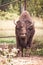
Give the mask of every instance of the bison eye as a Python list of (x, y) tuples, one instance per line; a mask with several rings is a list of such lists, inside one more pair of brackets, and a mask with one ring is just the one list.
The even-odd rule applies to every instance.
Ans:
[(29, 28), (30, 31), (33, 29)]
[(31, 31), (33, 28), (31, 27), (27, 29)]

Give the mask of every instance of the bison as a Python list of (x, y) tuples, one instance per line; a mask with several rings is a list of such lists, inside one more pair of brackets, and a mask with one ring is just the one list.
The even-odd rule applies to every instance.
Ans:
[(35, 31), (34, 25), (31, 18), (30, 14), (26, 11), (22, 12), (20, 16), (18, 21), (17, 22), (15, 29), (16, 33), (17, 46), (18, 49), (20, 49), (20, 51), (18, 55), (21, 56), (23, 56), (23, 49), (25, 48), (26, 49), (30, 48), (32, 43), (32, 39), (34, 35)]

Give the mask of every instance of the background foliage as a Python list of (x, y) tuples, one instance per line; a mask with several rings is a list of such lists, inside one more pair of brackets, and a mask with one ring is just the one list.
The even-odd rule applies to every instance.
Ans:
[[(25, 1), (26, 1), (26, 5), (25, 3), (26, 7), (26, 10), (28, 10), (32, 16), (33, 15), (40, 17), (43, 17), (43, 0), (6, 0), (0, 0), (0, 10), (5, 11), (16, 12), (20, 13), (23, 8), (24, 4)], [(4, 5), (5, 4), (7, 5)], [(2, 5), (3, 5), (3, 6), (2, 7)]]

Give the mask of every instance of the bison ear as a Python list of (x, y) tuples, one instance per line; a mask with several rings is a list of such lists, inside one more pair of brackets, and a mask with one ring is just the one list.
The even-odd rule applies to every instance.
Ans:
[(30, 31), (33, 30), (34, 26), (32, 23), (28, 28)]
[(19, 29), (20, 22), (19, 19), (16, 23), (16, 28)]
[(20, 20), (18, 20), (16, 24), (16, 26), (19, 26), (20, 24)]

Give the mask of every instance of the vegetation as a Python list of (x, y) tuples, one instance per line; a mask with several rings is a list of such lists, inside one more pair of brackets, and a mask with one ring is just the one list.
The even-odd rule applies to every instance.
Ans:
[(0, 44), (6, 44), (4, 43), (9, 44), (15, 44), (16, 42), (16, 38), (0, 38)]
[(14, 20), (18, 17), (18, 13), (16, 12), (10, 12), (6, 11), (6, 12), (0, 10), (0, 20)]
[(36, 34), (33, 44), (33, 46), (30, 52), (32, 56), (33, 55), (36, 55), (43, 56), (43, 37), (39, 35), (38, 37)]
[[(29, 11), (29, 12), (31, 15), (32, 16), (40, 17), (43, 18), (43, 0), (0, 0), (0, 20), (16, 20), (16, 19), (24, 9), (28, 11)], [(36, 34), (34, 41), (32, 49), (30, 51), (31, 54), (34, 55), (39, 55), (43, 56), (43, 36), (40, 35), (40, 33), (38, 37)], [(6, 43), (7, 44), (11, 44), (9, 43), (13, 44), (11, 43), (15, 44), (16, 43), (16, 39), (14, 38), (0, 38), (0, 44)], [(6, 34), (4, 33), (3, 33), (4, 35)], [(3, 29), (2, 28), (2, 30), (3, 30)], [(43, 29), (42, 28), (42, 30), (43, 30)], [(43, 35), (43, 32), (42, 33)], [(3, 35), (2, 34), (2, 36), (3, 36)]]
[[(43, 56), (43, 37), (42, 39), (39, 35), (37, 38), (37, 35), (34, 39), (33, 45), (31, 49), (30, 50), (30, 54), (32, 55), (36, 55)], [(16, 38), (0, 38), (0, 44), (6, 44), (4, 43), (8, 44), (12, 44), (13, 45), (14, 44), (15, 46), (16, 42)]]
[[(42, 17), (43, 19), (43, 0), (0, 0), (0, 10), (3, 11), (4, 11), (4, 15), (2, 15), (2, 19), (5, 14), (5, 13), (8, 14), (5, 12), (9, 12), (9, 14), (13, 13), (12, 14), (14, 13), (15, 15), (15, 11), (17, 15), (18, 13), (18, 16), (21, 12), (21, 10), (22, 12), (24, 8), (25, 9), (29, 11), (31, 15), (38, 16), (38, 17)], [(8, 18), (6, 17), (5, 17), (6, 20)], [(12, 15), (11, 14), (12, 17), (11, 18), (14, 16)], [(10, 17), (11, 16), (8, 17), (9, 19)], [(0, 16), (1, 18), (1, 14)], [(0, 13), (1, 13), (1, 12), (0, 11)], [(2, 11), (2, 13), (3, 13), (3, 12)]]

